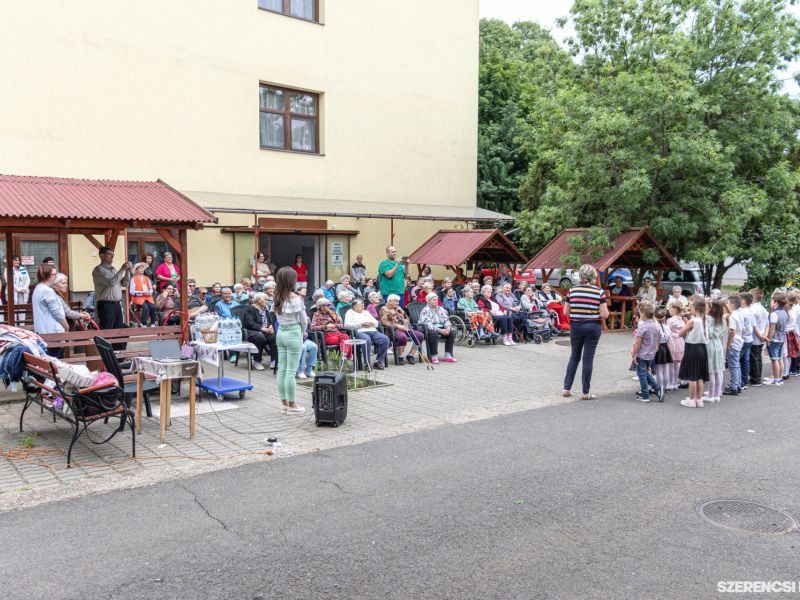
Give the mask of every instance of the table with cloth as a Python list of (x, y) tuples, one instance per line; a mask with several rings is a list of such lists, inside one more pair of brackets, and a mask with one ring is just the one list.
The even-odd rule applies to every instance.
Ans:
[(196, 414), (195, 406), (196, 390), (196, 379), (199, 374), (199, 362), (195, 360), (158, 360), (151, 357), (133, 357), (132, 370), (137, 373), (137, 403), (136, 414), (137, 432), (141, 432), (143, 398), (142, 393), (145, 376), (154, 377), (156, 382), (160, 384), (160, 400), (159, 405), (161, 442), (165, 440), (165, 433), (169, 423), (171, 398), (171, 380), (189, 379), (189, 428), (190, 438), (194, 438)]

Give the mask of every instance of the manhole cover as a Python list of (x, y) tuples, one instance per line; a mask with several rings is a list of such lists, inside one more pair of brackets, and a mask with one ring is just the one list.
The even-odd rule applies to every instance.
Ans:
[(714, 524), (729, 528), (758, 533), (782, 534), (792, 531), (798, 527), (797, 521), (790, 515), (784, 512), (759, 503), (739, 500), (715, 500), (700, 504), (697, 508), (699, 514)]
[(564, 346), (570, 346), (571, 344), (570, 340), (558, 340), (555, 342), (557, 345)]

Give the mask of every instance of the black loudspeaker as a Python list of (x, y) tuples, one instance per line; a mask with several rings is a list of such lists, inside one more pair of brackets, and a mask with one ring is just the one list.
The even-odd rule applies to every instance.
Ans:
[(336, 428), (346, 420), (348, 401), (346, 379), (344, 373), (327, 371), (315, 375), (312, 401), (315, 415), (316, 425), (329, 424)]

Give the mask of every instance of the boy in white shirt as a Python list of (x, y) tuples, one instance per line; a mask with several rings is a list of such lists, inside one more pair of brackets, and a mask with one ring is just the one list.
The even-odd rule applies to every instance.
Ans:
[(764, 349), (764, 343), (768, 341), (767, 335), (769, 314), (766, 309), (761, 303), (764, 295), (763, 290), (756, 288), (752, 288), (749, 292), (753, 297), (753, 301), (750, 309), (754, 320), (754, 336), (753, 343), (750, 354), (750, 384), (754, 386), (760, 386), (762, 383), (762, 372), (763, 366), (762, 357)]
[(739, 395), (742, 383), (742, 374), (740, 362), (740, 355), (743, 343), (742, 334), (743, 332), (741, 320), (741, 299), (738, 295), (733, 295), (728, 298), (728, 303), (731, 313), (727, 323), (729, 328), (726, 345), (726, 356), (728, 367), (730, 371), (730, 380), (729, 384), (723, 391), (723, 395)]
[(741, 379), (742, 384), (740, 389), (747, 389), (751, 370), (751, 350), (754, 339), (753, 331), (754, 319), (751, 307), (753, 300), (752, 294), (745, 292), (739, 295), (741, 303), (741, 307), (737, 312), (742, 328), (742, 337), (743, 343), (740, 354), (740, 363), (742, 376)]

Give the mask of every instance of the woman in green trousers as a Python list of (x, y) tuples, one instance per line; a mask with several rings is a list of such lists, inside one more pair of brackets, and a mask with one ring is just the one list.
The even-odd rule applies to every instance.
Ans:
[(297, 276), (296, 272), (291, 267), (284, 267), (277, 271), (276, 282), (276, 289), (274, 299), (274, 309), (278, 324), (277, 340), (278, 354), (278, 368), (277, 377), (278, 391), (283, 405), (282, 412), (289, 414), (299, 414), (304, 412), (305, 408), (297, 405), (295, 401), (296, 386), (295, 375), (303, 347), (304, 333), (308, 323), (308, 319), (302, 298), (294, 292)]

